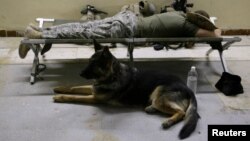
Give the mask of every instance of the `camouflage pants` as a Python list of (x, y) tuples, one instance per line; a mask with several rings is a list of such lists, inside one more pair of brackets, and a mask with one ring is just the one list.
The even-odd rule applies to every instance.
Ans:
[(138, 18), (137, 17), (133, 12), (129, 11), (122, 11), (115, 15), (115, 16), (107, 18), (101, 20), (91, 21), (83, 23), (68, 23), (60, 25), (54, 26), (48, 28), (44, 28), (42, 31), (42, 37), (45, 38), (81, 38), (85, 39), (94, 38), (117, 38), (128, 37), (132, 37), (134, 36), (137, 29)]

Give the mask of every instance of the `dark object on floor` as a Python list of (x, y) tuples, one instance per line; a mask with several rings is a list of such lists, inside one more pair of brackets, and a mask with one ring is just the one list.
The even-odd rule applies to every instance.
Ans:
[(193, 3), (187, 3), (187, 0), (173, 0), (175, 1), (170, 4), (172, 5), (168, 5), (162, 8), (161, 9), (160, 13), (164, 13), (169, 11), (167, 9), (171, 7), (172, 8), (176, 11), (183, 11), (185, 14), (188, 10), (189, 12), (188, 8), (192, 8), (193, 7)]
[(88, 11), (90, 11), (94, 14), (103, 14), (107, 15), (109, 13), (99, 10), (97, 10), (94, 6), (90, 5), (87, 5), (86, 8), (85, 8), (81, 10), (81, 14), (85, 15), (86, 13), (87, 15)]
[(154, 49), (155, 50), (160, 51), (158, 50), (162, 50), (165, 46), (161, 44), (157, 44), (159, 43), (153, 45)]
[(223, 72), (221, 77), (219, 81), (215, 84), (215, 87), (225, 94), (225, 95), (229, 96), (233, 96), (238, 94), (242, 94), (244, 92), (243, 90), (243, 86), (241, 84), (241, 77), (237, 75), (233, 75), (227, 72)]
[(42, 50), (41, 51), (41, 55), (43, 55), (51, 49), (52, 45), (53, 44), (45, 44)]
[(171, 44), (163, 43), (165, 44), (160, 43), (156, 43), (153, 45), (154, 49), (154, 50), (158, 51), (164, 49), (164, 47), (167, 51), (168, 50), (170, 49), (175, 50), (179, 49), (183, 47), (188, 48), (192, 48), (194, 46), (194, 42), (184, 42), (186, 43)]

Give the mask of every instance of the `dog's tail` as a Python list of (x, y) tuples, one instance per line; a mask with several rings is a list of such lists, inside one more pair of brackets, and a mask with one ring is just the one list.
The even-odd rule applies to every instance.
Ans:
[(189, 89), (187, 89), (188, 94), (189, 92), (190, 97), (191, 97), (189, 106), (186, 112), (185, 118), (184, 123), (185, 121), (184, 125), (181, 130), (179, 134), (179, 138), (182, 139), (186, 138), (187, 137), (195, 130), (198, 120), (200, 117), (197, 111), (197, 103), (194, 93)]

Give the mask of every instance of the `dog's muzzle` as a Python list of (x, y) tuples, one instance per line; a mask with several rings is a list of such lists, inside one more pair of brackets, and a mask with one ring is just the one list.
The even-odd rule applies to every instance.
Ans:
[(87, 67), (83, 70), (82, 71), (80, 74), (81, 77), (88, 79), (97, 79), (101, 76), (100, 75), (99, 73), (96, 73), (95, 69), (92, 68), (94, 67)]
[(87, 71), (89, 70), (83, 70), (80, 74), (81, 77), (88, 79), (92, 79), (94, 77), (91, 75), (92, 74)]

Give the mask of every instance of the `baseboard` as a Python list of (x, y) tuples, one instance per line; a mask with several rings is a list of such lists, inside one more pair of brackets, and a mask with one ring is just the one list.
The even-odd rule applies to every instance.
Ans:
[(222, 35), (249, 35), (250, 33), (250, 29), (223, 29), (222, 31)]
[[(222, 35), (250, 35), (250, 29), (223, 29), (222, 31)], [(16, 30), (0, 30), (0, 37), (23, 37), (23, 35), (24, 31)]]
[(23, 37), (23, 35), (24, 31), (16, 30), (0, 30), (0, 37)]

